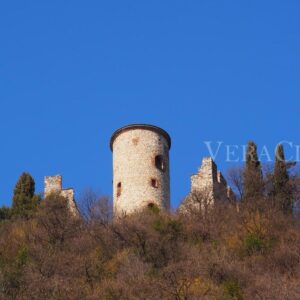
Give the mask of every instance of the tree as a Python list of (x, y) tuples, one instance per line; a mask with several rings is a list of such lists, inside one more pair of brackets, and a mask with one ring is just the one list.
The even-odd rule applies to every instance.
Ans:
[(234, 190), (238, 196), (237, 196), (239, 200), (243, 199), (244, 190), (242, 189), (244, 188), (243, 183), (243, 179), (244, 168), (242, 167), (236, 167), (228, 170), (228, 180), (229, 178), (230, 185)]
[(95, 192), (91, 189), (86, 189), (81, 195), (79, 201), (79, 210), (84, 219), (89, 222), (94, 221), (99, 221), (104, 223), (108, 223), (112, 219), (113, 215), (113, 203), (109, 198), (104, 196), (100, 196)]
[(40, 197), (37, 195), (35, 195), (35, 184), (34, 180), (30, 174), (24, 172), (19, 178), (14, 190), (13, 202), (12, 209), (12, 215), (19, 216), (28, 218), (32, 213), (35, 209), (40, 201)]
[(289, 212), (292, 211), (293, 203), (292, 195), (292, 191), (289, 184), (289, 179), (288, 168), (294, 165), (296, 163), (289, 163), (285, 161), (285, 158), (283, 145), (277, 145), (276, 151), (275, 164), (274, 169), (272, 189), (272, 195), (276, 206), (277, 206), (285, 212)]
[(257, 146), (253, 141), (249, 141), (248, 143), (246, 157), (246, 163), (243, 175), (244, 189), (244, 200), (249, 201), (250, 199), (261, 198), (263, 191), (263, 182), (261, 166), (260, 162), (258, 159), (257, 150)]
[(11, 215), (11, 209), (9, 207), (3, 206), (0, 209), (0, 221), (10, 219)]

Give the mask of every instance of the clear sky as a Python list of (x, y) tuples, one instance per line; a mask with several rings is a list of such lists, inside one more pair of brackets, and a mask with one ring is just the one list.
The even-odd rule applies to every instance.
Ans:
[[(114, 130), (129, 123), (150, 123), (164, 128), (172, 136), (171, 163), (171, 192), (172, 204), (175, 208), (189, 190), (191, 174), (196, 172), (203, 157), (209, 154), (204, 141), (243, 145), (251, 138), (261, 147), (265, 145), (270, 148), (283, 139), (300, 145), (300, 1), (257, 0), (241, 1), (183, 0), (123, 1), (70, 1), (53, 0), (49, 1), (12, 1), (0, 2), (0, 204), (11, 204), (12, 190), (21, 172), (29, 171), (35, 179), (38, 193), (43, 191), (43, 175), (63, 174), (64, 187), (75, 187), (77, 198), (83, 190), (90, 187), (103, 194), (110, 195), (112, 191), (112, 157), (109, 147), (109, 139)], [(216, 159), (217, 164), (226, 175), (227, 166), (224, 147)]]

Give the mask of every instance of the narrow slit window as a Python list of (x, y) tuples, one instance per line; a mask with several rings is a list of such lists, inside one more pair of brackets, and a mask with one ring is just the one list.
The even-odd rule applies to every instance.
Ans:
[(120, 181), (117, 185), (117, 196), (118, 198), (121, 194), (122, 189), (122, 185)]
[(151, 186), (155, 188), (158, 188), (159, 184), (157, 179), (153, 178), (151, 178)]
[(164, 172), (166, 169), (166, 167), (164, 159), (162, 155), (157, 155), (155, 158), (155, 164), (156, 168)]

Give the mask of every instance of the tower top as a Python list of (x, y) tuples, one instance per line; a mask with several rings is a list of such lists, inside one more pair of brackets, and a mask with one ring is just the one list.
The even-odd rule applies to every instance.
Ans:
[(118, 129), (114, 132), (110, 140), (110, 148), (112, 152), (113, 150), (113, 143), (117, 136), (126, 131), (138, 129), (143, 129), (153, 131), (163, 136), (164, 136), (167, 141), (170, 150), (171, 146), (171, 139), (169, 135), (166, 131), (161, 128), (157, 126), (146, 124), (129, 124)]

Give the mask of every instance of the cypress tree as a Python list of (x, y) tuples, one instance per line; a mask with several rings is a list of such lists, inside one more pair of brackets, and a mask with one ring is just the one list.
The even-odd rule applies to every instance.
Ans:
[(289, 179), (288, 168), (296, 164), (294, 163), (287, 163), (285, 160), (284, 150), (283, 145), (277, 145), (276, 152), (275, 163), (273, 176), (272, 189), (272, 195), (274, 200), (274, 204), (278, 207), (285, 212), (291, 212), (293, 205), (292, 196), (292, 192), (289, 183)]
[(39, 197), (33, 193), (35, 193), (35, 184), (34, 180), (30, 174), (28, 173), (23, 173), (19, 178), (14, 190), (13, 202), (12, 209), (12, 214), (15, 215), (25, 217), (29, 217), (37, 206), (39, 201)]
[(261, 166), (260, 162), (258, 159), (257, 150), (257, 146), (253, 141), (249, 141), (247, 146), (246, 159), (246, 163), (243, 175), (244, 188), (243, 199), (247, 201), (251, 199), (260, 198), (263, 193), (263, 182)]

